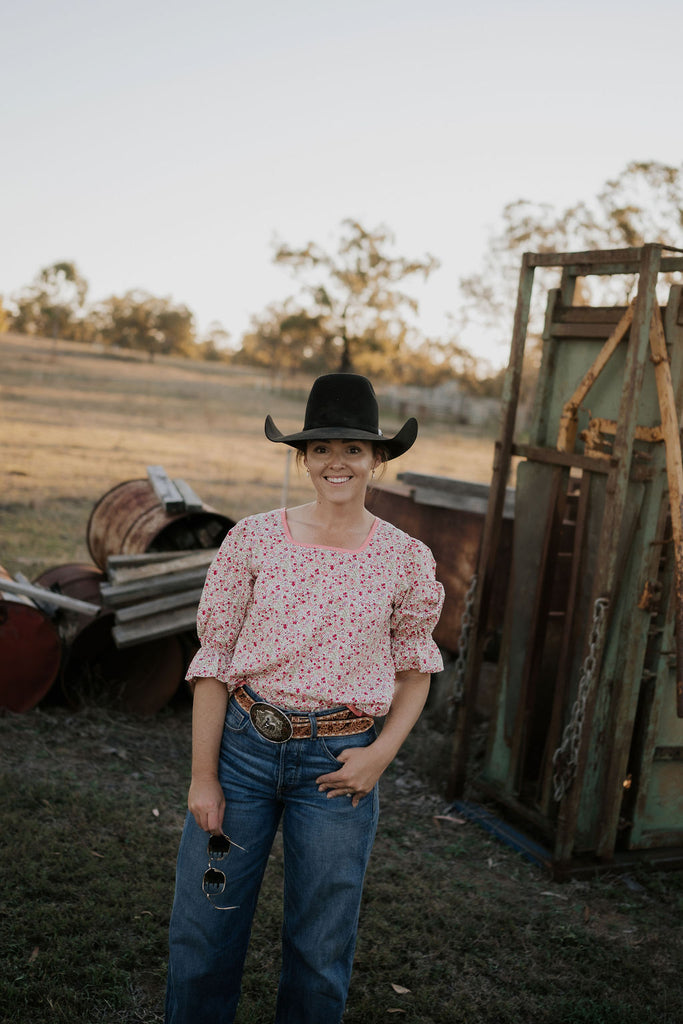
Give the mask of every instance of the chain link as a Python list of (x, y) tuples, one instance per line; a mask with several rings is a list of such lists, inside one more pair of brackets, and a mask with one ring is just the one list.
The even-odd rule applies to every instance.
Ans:
[(453, 689), (451, 700), (452, 705), (462, 702), (464, 694), (464, 685), (469, 643), (469, 635), (473, 619), (472, 614), (478, 581), (478, 576), (476, 572), (472, 577), (465, 596), (456, 658), (454, 670)]
[(553, 755), (553, 787), (554, 797), (557, 802), (561, 801), (573, 783), (576, 771), (588, 695), (596, 682), (596, 670), (600, 662), (605, 639), (606, 623), (606, 615), (609, 604), (608, 598), (598, 598), (594, 604), (592, 625), (588, 652), (580, 671), (576, 700), (572, 708), (570, 719), (564, 730), (561, 743)]

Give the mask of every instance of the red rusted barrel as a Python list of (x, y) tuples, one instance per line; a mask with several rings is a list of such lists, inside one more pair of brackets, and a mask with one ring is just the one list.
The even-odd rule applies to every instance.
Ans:
[(112, 637), (114, 613), (106, 613), (96, 617), (89, 626), (76, 636), (68, 652), (63, 676), (62, 687), (68, 703), (76, 708), (89, 704), (103, 705), (138, 714), (155, 714), (176, 694), (185, 673), (185, 658), (181, 642), (177, 636), (147, 641), (136, 646), (122, 649), (117, 648)]
[(2, 580), (11, 578), (5, 569), (0, 565), (0, 707), (14, 712), (25, 712), (35, 707), (51, 688), (59, 673), (62, 651), (60, 637), (50, 618), (31, 601), (18, 595), (2, 591)]
[[(104, 705), (139, 714), (152, 714), (160, 710), (175, 694), (184, 676), (185, 659), (180, 641), (174, 636), (148, 642), (123, 650), (117, 649), (113, 639), (114, 613), (104, 610), (93, 616), (62, 610), (58, 618), (59, 627), (67, 650), (62, 676), (62, 690), (69, 704), (76, 708), (88, 704)], [(99, 586), (106, 576), (95, 565), (72, 563), (54, 567), (41, 574), (35, 582), (67, 596), (97, 604), (101, 603)]]
[(197, 512), (166, 513), (147, 478), (123, 482), (111, 489), (94, 506), (87, 525), (86, 537), (89, 553), (98, 567), (105, 569), (109, 555), (124, 554), (139, 554), (152, 551), (186, 550), (217, 547), (235, 522), (207, 505)]

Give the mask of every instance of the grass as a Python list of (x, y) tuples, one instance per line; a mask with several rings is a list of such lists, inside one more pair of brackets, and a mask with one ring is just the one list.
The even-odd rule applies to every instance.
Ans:
[[(381, 822), (366, 885), (355, 971), (345, 1021), (352, 1024), (403, 1019), (418, 1024), (547, 1024), (678, 1024), (683, 1016), (683, 988), (681, 981), (683, 878), (680, 873), (617, 876), (560, 885), (471, 824), (439, 819), (444, 805), (400, 757), (383, 778)], [(4, 963), (0, 983), (0, 1020), (17, 1024), (161, 1022), (165, 974), (166, 936), (173, 886), (174, 860), (185, 801), (189, 759), (189, 703), (182, 696), (151, 721), (93, 708), (74, 714), (59, 706), (0, 718), (0, 808), (3, 881), (0, 909), (0, 940)], [(258, 912), (246, 972), (239, 1024), (262, 1024), (272, 1018), (278, 963), (282, 853), (279, 842), (273, 853)]]
[[(682, 939), (683, 873), (635, 872), (559, 884), (472, 824), (442, 818), (446, 808), (433, 775), (413, 770), (429, 756), (409, 745), (382, 780), (382, 817), (368, 876), (346, 1024), (407, 1020), (415, 1024), (675, 1024), (683, 1020)], [(174, 861), (185, 805), (189, 763), (190, 705), (185, 690), (152, 719), (139, 719), (101, 707), (73, 712), (52, 701), (24, 715), (0, 715), (0, 950), (0, 1021), (15, 1024), (153, 1024), (162, 1020), (167, 931), (173, 888)], [(0, 428), (3, 444), (0, 564), (30, 577), (59, 562), (88, 560), (84, 531), (93, 504), (110, 486), (145, 474), (145, 465), (161, 462), (172, 476), (183, 476), (213, 506), (233, 518), (279, 504), (286, 454), (262, 439), (262, 419), (268, 410), (283, 428), (300, 424), (303, 385), (289, 381), (286, 390), (253, 374), (204, 365), (106, 358), (74, 345), (0, 335)], [(238, 1024), (263, 1024), (272, 1019), (278, 964), (282, 851), (276, 842), (254, 928)], [(426, 424), (414, 454), (398, 468), (488, 481), (492, 442)], [(306, 486), (294, 476), (289, 501), (305, 500)]]

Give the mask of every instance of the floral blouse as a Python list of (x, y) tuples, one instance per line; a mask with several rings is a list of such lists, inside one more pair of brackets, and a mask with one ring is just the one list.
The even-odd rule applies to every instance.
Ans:
[(216, 677), (232, 690), (248, 684), (265, 701), (306, 712), (343, 704), (373, 715), (386, 715), (392, 700), (396, 672), (412, 670), (428, 674), (443, 669), (440, 653), (431, 635), (439, 617), (445, 592), (435, 577), (435, 562), (429, 547), (385, 521), (376, 519), (362, 547), (352, 550), (299, 543), (291, 537), (284, 508), (248, 517), (236, 524), (224, 540), (208, 572), (198, 611), (197, 630), (201, 645), (188, 670), (187, 679)]

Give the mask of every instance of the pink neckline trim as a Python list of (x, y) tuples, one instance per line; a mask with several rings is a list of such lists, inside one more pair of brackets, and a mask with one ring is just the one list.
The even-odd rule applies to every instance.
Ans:
[(379, 519), (375, 517), (368, 534), (363, 543), (360, 547), (352, 549), (316, 544), (309, 544), (295, 540), (292, 536), (288, 524), (286, 512), (286, 508), (282, 508), (280, 511), (282, 527), (285, 534), (290, 543), (300, 547), (343, 552), (348, 553), (356, 553), (364, 550), (370, 543), (378, 525)]

